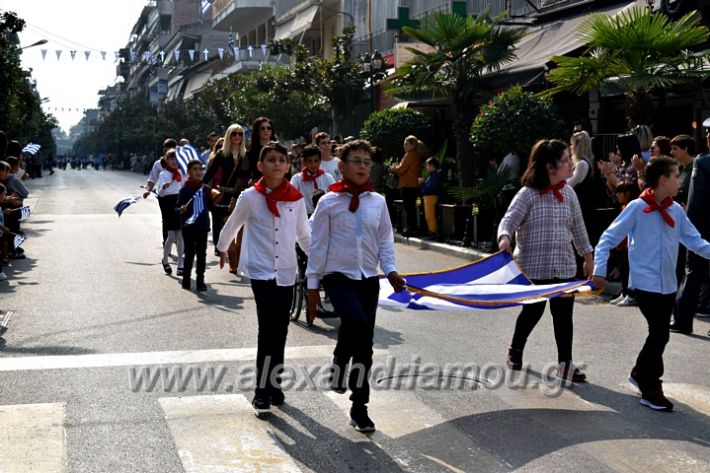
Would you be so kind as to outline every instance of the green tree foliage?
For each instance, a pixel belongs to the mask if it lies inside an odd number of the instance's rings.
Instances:
[[[617,82],[626,88],[627,109],[630,127],[642,123],[650,123],[655,113],[651,93],[654,88],[665,88],[681,83],[701,80],[710,74],[707,63],[710,58],[708,54],[692,54],[689,50],[699,47],[709,39],[710,30],[701,24],[702,18],[697,12],[689,13],[674,22],[662,14],[656,14],[642,8],[632,8],[612,17],[595,13],[585,20],[580,27],[580,37],[589,47],[580,57],[553,56],[551,60],[558,66],[548,73],[547,78],[554,86],[545,93],[550,94],[566,91],[583,94],[591,90],[600,89],[608,82]]]
[[[477,150],[490,152],[499,158],[512,151],[522,158],[527,157],[532,146],[539,139],[565,138],[565,132],[564,123],[559,116],[550,98],[536,96],[532,93],[523,91],[522,87],[516,86],[497,95],[488,103],[481,107],[479,115],[474,119],[470,131],[470,138],[472,143]]]
[[[486,90],[482,86],[482,78],[485,73],[498,70],[515,57],[514,45],[522,36],[522,31],[500,25],[501,19],[490,19],[487,11],[480,15],[464,17],[454,13],[437,12],[427,17],[418,28],[405,27],[404,32],[416,40],[434,47],[433,53],[410,49],[415,58],[397,70],[390,89],[397,94],[410,94],[428,90],[437,95],[450,97],[454,113],[454,134],[456,138],[456,155],[462,185],[470,185],[474,176],[474,165],[468,151],[468,136],[471,123],[475,115],[475,100]]]
[[[426,144],[430,137],[431,122],[428,117],[417,111],[405,109],[388,109],[375,112],[368,117],[360,131],[360,137],[371,141],[381,148],[386,159],[395,157],[400,159],[403,154],[403,141],[409,135],[415,135]]]

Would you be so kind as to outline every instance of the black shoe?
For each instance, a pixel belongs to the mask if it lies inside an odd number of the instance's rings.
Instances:
[[[333,356],[333,358],[330,370],[330,386],[331,390],[337,393],[342,394],[346,392],[347,390],[346,378],[347,374],[347,363],[343,364],[339,363],[337,358]]]
[[[183,276],[184,274],[184,269],[182,268],[178,268],[176,274],[178,276]]]
[[[259,394],[254,397],[252,404],[253,407],[257,416],[265,415],[270,413],[271,402],[268,395]]]
[[[669,325],[669,330],[675,332],[677,332],[683,334],[691,334],[692,332],[692,328],[689,328],[681,326],[674,322]]]
[[[375,431],[375,425],[373,421],[369,418],[368,414],[367,405],[353,405],[351,409],[350,414],[351,419],[350,424],[355,427],[358,432],[366,433],[370,433]]]
[[[196,289],[199,291],[203,291],[201,292],[207,291],[207,287],[204,282],[204,280],[202,277],[198,277],[196,283]]]
[[[279,390],[275,390],[271,391],[269,396],[271,404],[275,406],[280,406],[284,404],[285,402],[285,396],[282,390],[278,389]]]
[[[188,290],[192,289],[191,288],[191,281],[192,280],[183,278],[182,283],[182,288]]]
[[[165,263],[162,264],[165,274],[170,275],[172,274],[172,269],[169,264]]]
[[[517,349],[510,347],[508,349],[507,364],[511,370],[518,371],[522,369],[522,361],[523,349]]]
[[[214,254],[216,257],[220,257],[221,254],[219,250],[217,249],[214,250]]]
[[[558,368],[558,377],[570,381],[574,383],[585,383],[587,378],[585,374],[575,367],[572,362],[562,362]]]

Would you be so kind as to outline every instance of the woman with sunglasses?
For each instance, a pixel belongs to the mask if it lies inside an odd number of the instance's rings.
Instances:
[[[218,190],[221,194],[215,199],[215,203],[228,203],[237,197],[241,191],[246,187],[250,177],[250,166],[247,157],[244,135],[244,129],[238,124],[232,124],[227,129],[221,149],[215,148],[215,155],[208,166],[203,178],[203,183],[210,185],[212,189]],[[223,207],[216,207],[213,217],[213,242],[215,246],[215,253],[217,256],[216,246],[226,214]],[[238,251],[235,255],[236,248],[230,248],[232,252],[229,259],[230,270],[236,272],[238,260]],[[221,191],[222,187],[230,190]]]
[[[272,123],[269,118],[261,116],[255,119],[252,126],[250,147],[247,153],[247,157],[249,162],[251,173],[251,178],[252,182],[256,182],[261,177],[261,173],[256,169],[256,164],[259,160],[261,149],[272,141],[277,141]]]

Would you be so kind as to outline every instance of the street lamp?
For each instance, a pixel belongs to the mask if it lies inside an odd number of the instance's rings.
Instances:
[[[30,45],[18,48],[18,51],[21,51],[25,49],[29,48],[46,44],[49,41],[46,39],[41,39]]]
[[[368,76],[371,94],[371,99],[372,109],[375,109],[375,83],[383,77],[385,70],[385,62],[383,57],[376,49],[373,54],[367,53],[363,56],[362,62],[363,70]]]

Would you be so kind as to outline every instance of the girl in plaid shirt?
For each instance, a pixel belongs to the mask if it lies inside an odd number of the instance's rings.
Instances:
[[[576,265],[573,243],[579,254],[584,256],[584,275],[591,278],[593,266],[592,248],[586,231],[578,199],[574,191],[565,181],[572,175],[572,164],[567,143],[557,140],[540,140],[533,146],[527,168],[522,178],[523,186],[513,199],[499,226],[498,239],[500,250],[511,251],[511,236],[515,233],[516,241],[515,256],[526,275],[536,284],[550,284],[574,280]],[[573,317],[574,297],[562,297],[549,300],[558,352],[559,376],[574,382],[585,382],[586,376],[572,364]],[[508,351],[508,363],[512,370],[522,370],[522,353],[528,337],[543,315],[546,301],[524,305],[518,317],[512,341]]]

